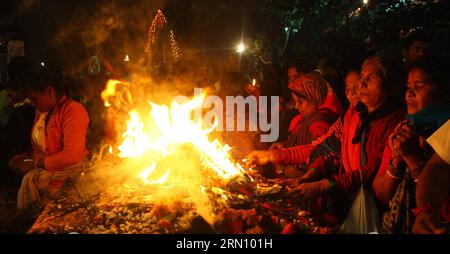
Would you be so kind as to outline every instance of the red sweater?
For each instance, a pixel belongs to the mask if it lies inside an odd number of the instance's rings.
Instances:
[[[353,107],[348,110],[345,117],[343,135],[341,140],[342,144],[342,156],[343,162],[338,174],[335,174],[332,178],[336,183],[336,188],[343,190],[347,193],[357,191],[361,184],[361,174],[365,186],[370,186],[381,164],[384,149],[387,145],[388,137],[397,125],[404,117],[404,111],[399,109],[394,110],[372,121],[366,130],[365,137],[366,140],[364,149],[367,157],[367,164],[361,168],[360,163],[361,155],[360,144],[353,144],[352,140],[358,128],[361,124],[361,120],[358,111]]]
[[[80,162],[85,158],[88,153],[86,146],[86,136],[89,119],[86,109],[79,103],[63,95],[60,100],[51,113],[47,116],[46,123],[45,137],[46,151],[44,159],[45,169],[49,171],[57,171]],[[39,160],[42,155],[38,152],[40,150],[33,147],[34,156],[36,161]],[[35,122],[39,119],[39,112],[36,112]]]

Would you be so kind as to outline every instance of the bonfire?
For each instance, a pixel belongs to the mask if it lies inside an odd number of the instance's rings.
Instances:
[[[202,106],[206,94],[203,94],[183,102],[174,101],[167,105],[147,101],[148,107],[136,108],[137,104],[131,93],[129,84],[116,80],[110,80],[102,94],[105,106],[113,111],[129,109],[123,123],[119,114],[115,118],[117,125],[126,127],[120,136],[118,144],[112,144],[91,161],[75,182],[71,183],[68,191],[73,193],[50,204],[29,232],[129,233],[279,233],[285,226],[299,225],[308,225],[306,232],[324,232],[325,228],[318,227],[308,215],[304,206],[287,201],[283,187],[257,175],[252,168],[233,159],[230,152],[231,148],[216,138],[211,138],[216,127],[216,122],[207,129],[201,119],[193,118],[193,112]]]

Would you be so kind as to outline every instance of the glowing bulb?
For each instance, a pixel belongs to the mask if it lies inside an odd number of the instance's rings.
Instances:
[[[40,65],[44,67],[45,65],[45,63],[44,62],[39,63],[42,64]]]
[[[126,55],[126,57],[124,59],[125,63],[126,62],[130,61],[129,56],[130,55]]]
[[[369,0],[363,0],[363,2],[366,6],[368,4]]]
[[[256,84],[256,79],[253,79],[252,82],[252,86],[255,86]]]
[[[237,48],[236,52],[239,53],[243,53],[244,52],[246,48],[244,44],[242,43],[240,43],[237,47]]]

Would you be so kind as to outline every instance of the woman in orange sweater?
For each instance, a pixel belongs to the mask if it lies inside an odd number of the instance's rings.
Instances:
[[[86,109],[79,103],[66,96],[64,92],[62,73],[55,68],[36,65],[29,72],[26,77],[19,85],[19,90],[30,99],[36,110],[36,113],[31,135],[32,145],[32,152],[15,156],[10,162],[10,167],[24,175],[18,195],[18,210],[24,210],[34,203],[40,203],[42,199],[55,196],[61,188],[66,179],[77,174],[81,170],[83,161],[88,153],[86,146],[86,135],[89,119]]]

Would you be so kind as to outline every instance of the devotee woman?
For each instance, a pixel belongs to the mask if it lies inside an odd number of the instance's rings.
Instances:
[[[356,70],[352,70],[347,73],[347,74],[345,78],[345,91],[346,97],[350,104],[350,106],[354,106],[358,103],[359,99],[359,89],[360,75],[358,71]]]
[[[446,71],[442,64],[434,59],[422,59],[412,65],[409,72],[405,97],[407,106],[407,112],[406,119],[399,124],[389,138],[389,149],[386,149],[382,165],[373,183],[373,189],[378,201],[389,206],[383,217],[383,230],[387,233],[411,233],[414,220],[412,210],[415,206],[415,195],[416,183],[425,165],[435,152],[425,141],[428,137],[450,118],[450,107],[447,88],[448,82]]]
[[[89,121],[88,115],[84,107],[79,103],[66,96],[64,90],[62,73],[55,68],[48,66],[35,65],[30,71],[27,81],[21,82],[19,89],[30,99],[36,110],[35,118],[31,134],[32,146],[32,153],[19,154],[10,160],[10,167],[20,173],[24,174],[18,194],[17,209],[22,211],[35,204],[43,204],[51,198],[55,198],[62,187],[65,180],[79,173],[82,167],[82,163],[88,153],[86,146],[86,134]]]
[[[339,118],[337,114],[323,104],[326,100],[328,91],[327,82],[316,72],[300,75],[300,78],[291,83],[288,88],[290,89],[292,97],[295,103],[295,108],[299,111],[299,116],[295,117],[291,123],[290,130],[291,133],[288,138],[283,144],[283,147],[292,147],[309,144],[326,133],[332,124]],[[291,165],[277,169],[277,173],[289,177],[299,177],[303,174],[301,166],[303,165],[299,164],[295,166]],[[268,154],[273,154],[270,150],[268,151],[255,151],[249,154],[248,159],[252,162],[259,164],[265,164],[268,162],[264,157]],[[282,169],[282,172],[278,171]]]

